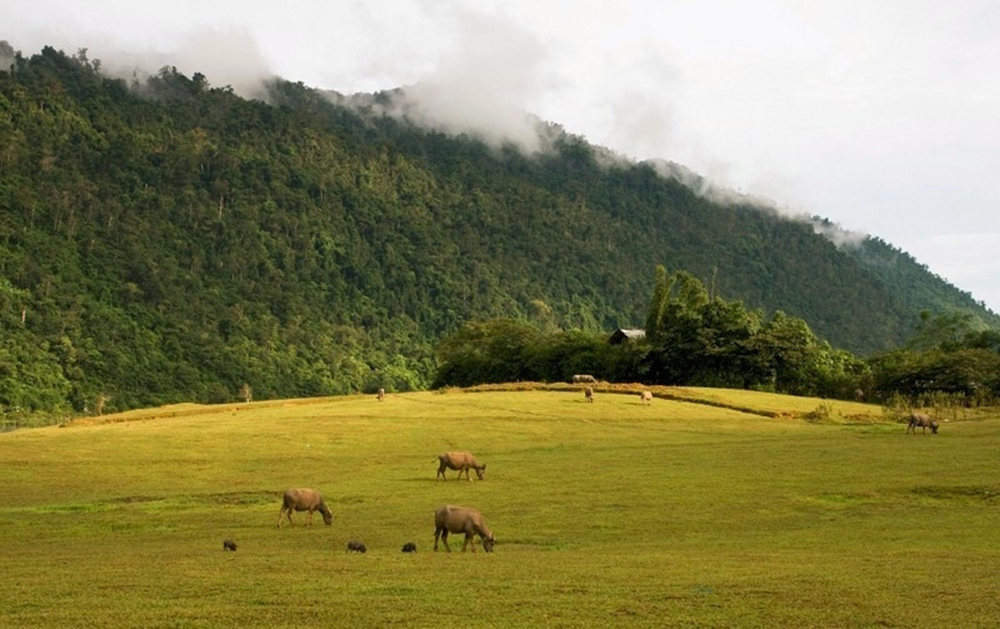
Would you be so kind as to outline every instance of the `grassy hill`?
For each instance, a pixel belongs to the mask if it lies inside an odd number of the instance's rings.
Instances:
[[[607,160],[607,152],[550,126],[551,150],[531,157],[508,147],[494,149],[474,138],[445,136],[392,118],[347,107],[319,91],[286,80],[271,84],[268,102],[246,100],[198,75],[186,77],[169,68],[142,84],[106,78],[96,62],[47,49],[0,72],[0,412],[31,410],[114,410],[187,401],[232,402],[247,384],[258,399],[421,388],[433,377],[435,343],[471,318],[510,317],[546,326],[595,332],[643,322],[656,265],[691,271],[723,297],[800,317],[833,345],[863,354],[892,347],[911,335],[921,309],[971,311],[982,324],[999,320],[983,306],[883,243],[861,257],[839,249],[803,221],[790,221],[765,208],[709,201],[678,178],[664,176],[652,165]]]
[[[840,422],[794,419],[818,401],[743,392],[696,389],[673,392],[692,401],[657,399],[645,407],[632,395],[598,391],[595,404],[586,404],[580,391],[498,391],[394,394],[381,404],[371,396],[209,406],[179,405],[0,435],[0,539],[0,625],[21,626],[428,626],[468,619],[483,627],[542,626],[988,626],[1000,615],[995,589],[1000,417],[956,417],[934,437],[912,436],[871,406],[862,421],[851,420],[862,405],[834,406]],[[499,540],[494,554],[432,552],[433,510],[446,502],[481,508]],[[333,526],[275,528],[282,489],[310,485],[323,490],[334,513]],[[438,451],[470,448],[489,464],[484,482],[434,481]],[[344,552],[348,539],[361,539],[370,549],[364,556]],[[237,553],[222,552],[225,537],[238,541]],[[418,543],[415,556],[399,552],[406,541]]]

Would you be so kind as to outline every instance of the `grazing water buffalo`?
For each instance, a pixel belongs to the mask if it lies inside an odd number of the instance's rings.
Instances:
[[[475,545],[474,536],[479,534],[485,552],[492,552],[496,541],[494,535],[490,530],[480,512],[471,508],[449,505],[437,508],[435,515],[435,541],[434,550],[437,551],[439,538],[443,541],[446,551],[451,552],[447,539],[449,533],[465,533],[465,539],[462,548],[463,553],[471,542],[472,552],[475,552]]]
[[[354,551],[360,553],[366,553],[366,547],[364,543],[354,540],[352,540],[347,543],[347,552]]]
[[[586,402],[594,402],[594,396],[593,387],[587,386],[584,390]]]
[[[572,383],[576,384],[583,383],[596,383],[597,381],[595,377],[591,375],[587,374],[578,374],[572,376]]]
[[[281,527],[282,516],[287,515],[288,523],[293,525],[292,516],[292,511],[308,511],[307,525],[311,526],[314,511],[320,512],[326,525],[332,525],[332,513],[325,503],[320,493],[314,489],[301,488],[285,490],[283,501],[276,526]]]
[[[933,434],[937,434],[938,428],[938,422],[925,413],[917,412],[910,412],[909,421],[907,430],[908,434],[911,429],[915,435],[915,427],[921,427],[924,434],[926,434],[926,429],[930,428]]]
[[[223,545],[224,551],[231,551],[235,552],[237,550],[237,546],[235,542],[230,539],[225,539]]]
[[[647,405],[651,403],[653,398],[652,392],[648,391],[643,391],[639,394],[641,402],[642,403]]]
[[[438,455],[439,467],[436,478],[446,479],[445,469],[458,470],[458,474],[457,479],[460,479],[463,471],[470,482],[469,469],[475,469],[479,480],[483,480],[486,469],[486,464],[479,465],[472,454],[468,452],[448,452]]]
[[[385,392],[384,388],[379,387],[377,394],[377,398],[380,402],[384,400],[385,398]]]
[[[417,551],[416,544],[412,542],[408,542],[403,545],[402,550],[403,553],[412,553]]]

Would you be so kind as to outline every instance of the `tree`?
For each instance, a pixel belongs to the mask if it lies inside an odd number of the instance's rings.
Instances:
[[[972,326],[973,319],[971,314],[966,312],[953,312],[934,315],[929,310],[922,310],[919,315],[920,321],[913,336],[907,345],[908,348],[917,351],[924,351],[932,349],[940,349],[946,351],[950,351],[960,347],[964,338],[973,333]]]

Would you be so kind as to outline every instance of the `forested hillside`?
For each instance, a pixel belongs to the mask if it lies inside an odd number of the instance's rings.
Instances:
[[[197,75],[189,78],[169,68],[142,84],[105,78],[96,62],[47,49],[0,71],[0,407],[5,412],[38,409],[110,410],[184,400],[223,402],[251,392],[258,398],[331,394],[377,388],[403,389],[427,386],[434,372],[434,345],[468,319],[501,316],[530,320],[542,326],[594,331],[643,323],[656,264],[689,271],[726,298],[800,317],[832,345],[863,353],[889,348],[911,335],[921,309],[968,311],[981,321],[997,322],[996,315],[882,242],[868,241],[866,255],[845,252],[813,232],[812,226],[751,206],[717,204],[644,164],[607,165],[579,138],[559,133],[551,151],[534,157],[490,148],[473,138],[451,137],[384,117],[360,113],[300,84],[277,81],[267,102],[245,100]]]

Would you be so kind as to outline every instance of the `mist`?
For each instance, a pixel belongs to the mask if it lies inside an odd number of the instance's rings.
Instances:
[[[544,125],[524,108],[525,102],[542,89],[544,52],[540,42],[505,18],[491,18],[473,13],[461,13],[457,19],[457,41],[441,54],[440,66],[417,82],[395,89],[380,113],[408,120],[419,126],[452,135],[463,134],[478,138],[492,146],[512,145],[526,153],[535,153],[548,148]]]
[[[136,78],[141,80],[165,67],[176,67],[178,71],[189,77],[199,72],[205,76],[212,87],[231,87],[235,93],[247,99],[263,99],[266,94],[265,83],[276,77],[253,37],[247,31],[228,29],[200,29],[180,39],[176,50],[169,52],[147,51],[143,52],[117,51],[107,58],[101,59],[105,73],[110,76],[129,80]]]

